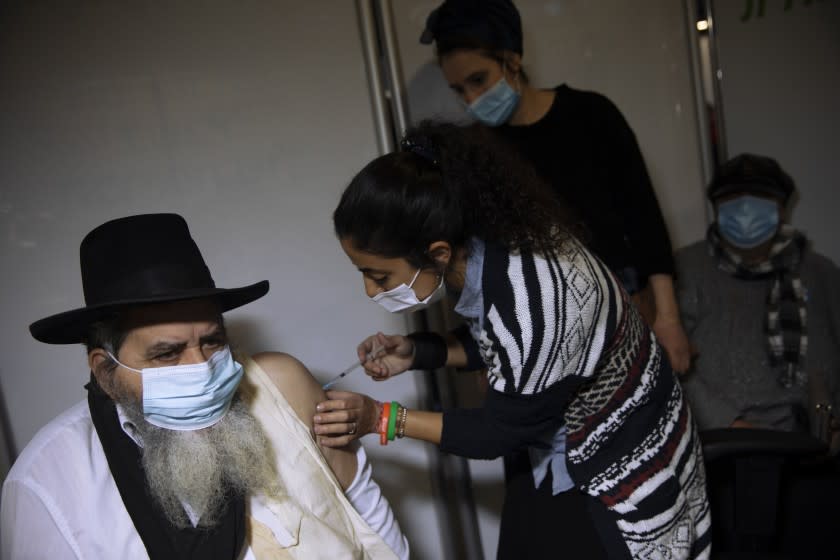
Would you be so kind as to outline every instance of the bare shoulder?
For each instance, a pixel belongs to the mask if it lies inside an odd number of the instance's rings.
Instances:
[[[303,363],[289,354],[278,352],[264,352],[252,356],[252,358],[281,392],[298,417],[309,429],[313,436],[313,418],[316,412],[316,405],[326,399],[323,389]],[[357,466],[356,459],[356,442],[343,448],[327,448],[319,446],[320,450],[344,490],[348,488],[355,476]]]
[[[301,384],[318,386],[317,382],[303,363],[292,355],[281,352],[262,352],[252,356],[253,360],[258,364],[279,387],[287,385],[296,385]]]
[[[259,365],[284,396],[299,417],[306,425],[311,427],[316,404],[325,399],[324,393],[317,381],[303,363],[296,358],[288,354],[280,352],[262,352],[251,357]]]

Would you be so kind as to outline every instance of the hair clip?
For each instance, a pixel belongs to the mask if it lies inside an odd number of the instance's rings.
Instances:
[[[411,152],[421,157],[437,167],[439,165],[438,158],[434,150],[413,140],[405,138],[401,142],[401,149],[404,151]]]
[[[420,40],[420,44],[430,44],[434,42],[435,38],[435,30],[438,26],[440,6],[431,12],[427,18],[425,27],[421,35]]]

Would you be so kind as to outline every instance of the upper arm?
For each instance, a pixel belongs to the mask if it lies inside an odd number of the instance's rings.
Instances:
[[[591,113],[593,121],[597,123],[603,145],[599,152],[604,159],[603,163],[611,170],[612,179],[616,182],[617,189],[616,193],[622,201],[628,199],[628,191],[632,194],[639,194],[639,190],[652,192],[652,187],[642,153],[635,134],[624,116],[615,104],[604,96],[599,95],[592,99]]]
[[[282,394],[300,420],[307,426],[314,439],[313,418],[316,412],[316,404],[327,399],[323,390],[304,364],[289,354],[274,352],[265,352],[253,356],[254,361],[260,366]],[[318,447],[344,490],[349,487],[356,473],[356,445],[340,448]]]
[[[612,194],[620,211],[624,234],[629,241],[641,276],[645,278],[654,273],[673,274],[672,247],[664,217],[641,150],[635,134],[624,116],[615,104],[601,95],[594,103],[594,115],[600,124],[604,144],[599,151],[602,156],[604,167],[609,170],[609,178]]]
[[[4,560],[18,558],[80,558],[80,552],[76,543],[68,541],[62,528],[68,527],[62,516],[51,510],[39,495],[26,485],[18,482],[7,481],[3,488],[2,502],[0,506],[0,557]]]

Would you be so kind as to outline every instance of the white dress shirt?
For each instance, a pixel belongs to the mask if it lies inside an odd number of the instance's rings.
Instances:
[[[0,503],[0,558],[6,559],[143,559],[149,556],[121,498],[90,415],[87,402],[83,401],[60,415],[39,431],[14,464],[4,483]],[[371,476],[364,449],[360,445],[356,477],[346,493],[348,499],[371,529],[377,532],[397,557],[408,559],[408,544],[378,486]],[[278,513],[276,506],[252,496],[247,503],[248,515],[268,528],[279,547],[297,546],[298,535],[290,533],[288,517]],[[257,558],[250,546],[246,546],[241,558],[251,560]],[[123,418],[123,430],[131,437],[133,432]]]

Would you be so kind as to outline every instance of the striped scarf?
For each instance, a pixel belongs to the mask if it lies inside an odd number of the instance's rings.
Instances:
[[[782,225],[766,257],[759,263],[745,264],[741,256],[724,245],[714,223],[708,229],[707,238],[712,256],[717,260],[720,269],[738,278],[755,279],[772,275],[773,279],[767,298],[765,327],[771,364],[779,371],[778,383],[787,389],[795,385],[803,386],[806,382],[805,359],[808,344],[807,331],[807,291],[798,275],[799,266],[807,242],[805,237],[788,224]]]

